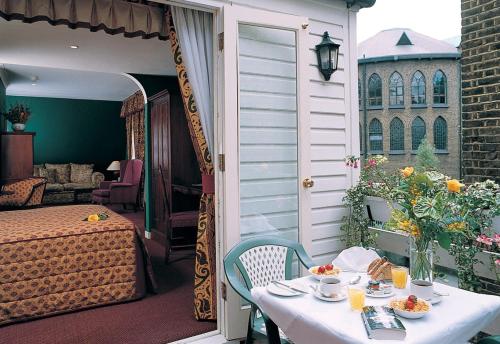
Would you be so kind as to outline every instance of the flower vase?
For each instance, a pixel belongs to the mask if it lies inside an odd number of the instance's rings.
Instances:
[[[13,130],[17,132],[21,132],[24,131],[25,127],[25,124],[23,123],[13,123],[12,126]]]
[[[432,282],[433,278],[433,251],[431,242],[426,240],[419,239],[412,236],[410,239],[410,275],[412,280],[422,280]]]

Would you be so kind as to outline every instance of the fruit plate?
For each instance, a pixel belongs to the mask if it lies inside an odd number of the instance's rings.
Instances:
[[[421,318],[430,312],[432,306],[429,302],[422,299],[419,299],[420,302],[425,302],[428,306],[428,310],[426,311],[420,311],[420,312],[401,309],[397,307],[392,307],[395,313],[400,316],[409,319],[416,319]],[[390,302],[389,307],[391,307],[391,304]],[[398,301],[400,300],[395,300]]]
[[[325,273],[318,273],[317,270],[322,266],[314,266],[308,269],[308,270],[312,277],[313,276],[316,280],[320,281],[323,277],[335,277],[339,275],[341,271],[341,269],[337,267],[333,267],[333,269],[331,270],[325,271]]]

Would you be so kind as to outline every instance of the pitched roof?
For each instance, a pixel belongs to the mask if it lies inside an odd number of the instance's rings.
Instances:
[[[367,62],[388,60],[407,59],[430,58],[458,58],[460,55],[458,49],[446,42],[421,34],[410,29],[402,28],[395,28],[382,31],[378,33],[374,36],[362,42],[358,46],[358,62]]]

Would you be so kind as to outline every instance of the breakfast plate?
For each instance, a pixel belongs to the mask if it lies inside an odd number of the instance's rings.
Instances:
[[[373,293],[373,292],[366,289],[366,295],[367,297],[376,298],[385,298],[390,297],[395,295],[394,291],[389,292],[391,293],[377,294]]]
[[[429,313],[432,307],[430,302],[423,300],[425,299],[417,298],[411,295],[407,298],[396,298],[390,301],[388,306],[392,308],[396,314],[402,317],[410,319],[417,319],[422,317]],[[413,297],[413,301],[409,299]],[[411,301],[411,305],[407,304]]]
[[[282,287],[278,285],[271,283],[267,285],[266,290],[270,293],[274,295],[286,297],[293,297],[303,295],[305,294],[302,292],[292,290],[285,287]]]
[[[327,264],[327,265],[318,266],[314,266],[308,269],[309,272],[315,279],[320,280],[324,277],[331,277],[339,275],[342,271],[341,269],[331,264]]]

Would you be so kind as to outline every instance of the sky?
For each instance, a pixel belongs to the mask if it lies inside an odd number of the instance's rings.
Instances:
[[[408,28],[412,30],[437,39],[446,39],[452,37],[459,36],[461,31],[460,0],[376,0],[375,6],[369,8],[361,9],[357,17],[358,30],[357,35],[358,43],[363,41],[373,36],[380,31],[392,28]]]

